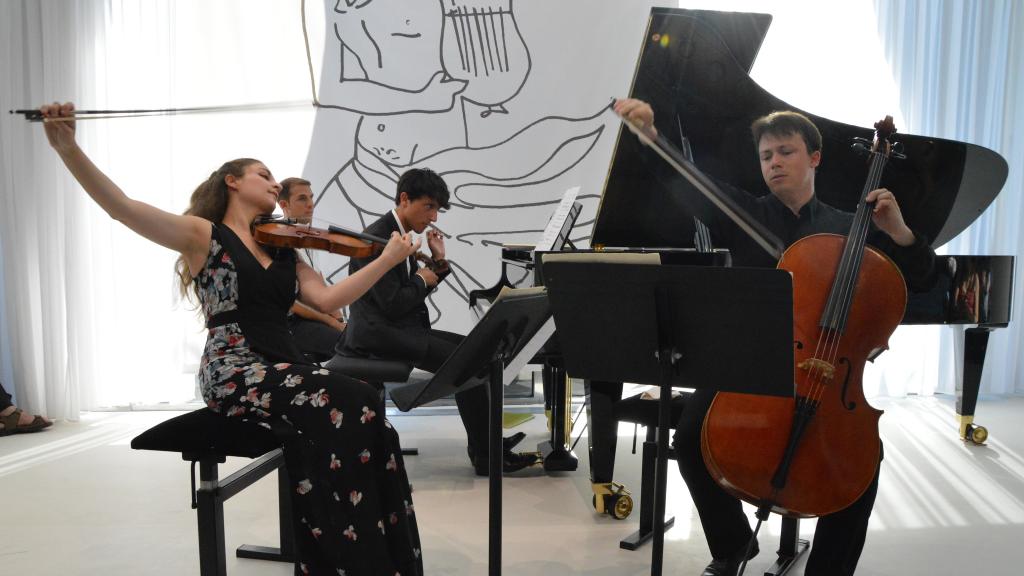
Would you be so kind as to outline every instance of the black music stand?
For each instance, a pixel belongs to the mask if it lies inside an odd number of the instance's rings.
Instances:
[[[567,373],[572,377],[660,385],[653,547],[651,575],[661,576],[664,538],[665,494],[671,390],[673,386],[792,397],[794,393],[792,280],[788,272],[779,269],[727,268],[560,261],[545,260],[543,270]]]
[[[501,574],[501,489],[503,458],[502,422],[504,374],[506,365],[513,363],[520,353],[531,355],[537,350],[523,350],[551,317],[550,307],[546,293],[531,290],[524,294],[510,293],[498,298],[472,330],[428,382],[392,389],[391,399],[402,412],[469,388],[487,383],[489,396],[489,545],[488,574],[496,576]]]

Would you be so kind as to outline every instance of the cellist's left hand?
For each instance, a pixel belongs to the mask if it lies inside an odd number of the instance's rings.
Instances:
[[[872,220],[877,227],[891,237],[895,243],[901,246],[908,246],[914,243],[915,239],[914,233],[906,224],[894,195],[887,189],[881,188],[870,191],[866,198],[867,203],[874,202],[874,208],[872,212]]]

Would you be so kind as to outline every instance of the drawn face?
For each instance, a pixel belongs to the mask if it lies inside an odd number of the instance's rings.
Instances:
[[[358,9],[372,2],[374,0],[337,0],[335,7],[335,12],[343,12],[352,9]]]
[[[820,163],[821,152],[808,153],[808,148],[802,137],[796,133],[780,136],[767,133],[762,136],[758,147],[761,169],[764,180],[773,194],[781,198],[796,198],[813,193],[813,189],[815,169]]]
[[[314,209],[314,203],[313,194],[310,186],[302,184],[296,184],[291,187],[290,199],[286,200],[281,199],[279,203],[286,217],[297,220],[301,222],[311,222]]]
[[[418,234],[423,232],[429,224],[437,221],[439,206],[435,200],[427,196],[423,196],[414,200],[410,200],[404,191],[400,195],[400,200],[399,204],[396,208],[396,212],[399,216],[407,232],[412,231]]]
[[[342,44],[358,58],[360,66],[371,79],[393,85],[421,88],[435,71],[440,69],[440,43],[443,19],[439,4],[435,1],[421,0],[400,3],[393,0],[337,0],[333,11],[335,20],[335,31]],[[425,74],[422,79],[400,81],[400,78],[391,78],[388,73]]]
[[[235,192],[238,200],[246,205],[258,208],[261,213],[272,213],[276,204],[281,188],[267,167],[259,161],[247,166],[242,176],[238,178],[230,174],[224,178],[230,192]]]

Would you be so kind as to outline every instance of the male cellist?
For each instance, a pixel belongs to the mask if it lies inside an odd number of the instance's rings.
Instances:
[[[759,198],[736,188],[721,186],[722,190],[788,246],[806,236],[819,233],[847,234],[854,215],[826,205],[815,196],[815,171],[821,160],[822,137],[812,122],[802,114],[782,110],[757,119],[751,126],[763,177],[771,193]],[[722,489],[707,471],[700,449],[702,424],[716,393],[699,388],[688,402],[676,429],[674,443],[678,464],[698,512],[713,558],[701,576],[732,576],[737,573],[753,533],[739,500]],[[820,517],[804,574],[808,576],[836,576],[853,574],[862,551],[878,485],[877,468],[873,481],[859,499],[841,511]],[[910,288],[926,288],[931,278],[935,254],[923,237],[906,226],[894,195],[885,188],[871,190],[865,200],[875,203],[871,216],[875,228],[867,242],[888,255],[897,264]],[[708,209],[702,198],[694,198],[691,203],[713,232],[716,245],[731,249],[735,266],[775,266],[775,262],[716,210]],[[617,100],[614,110],[641,130],[654,131],[654,114],[650,105],[638,99]],[[749,557],[759,552],[755,541]]]

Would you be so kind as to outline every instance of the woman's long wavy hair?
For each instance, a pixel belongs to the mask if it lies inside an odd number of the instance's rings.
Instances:
[[[226,162],[195,189],[191,196],[189,206],[182,214],[197,216],[215,223],[222,222],[227,209],[229,196],[226,178],[229,174],[239,178],[243,176],[247,167],[252,164],[259,163],[257,159],[247,158],[240,158]],[[178,277],[180,289],[182,296],[198,304],[198,287],[192,280],[193,274],[184,258],[180,255],[175,264],[175,272]]]

